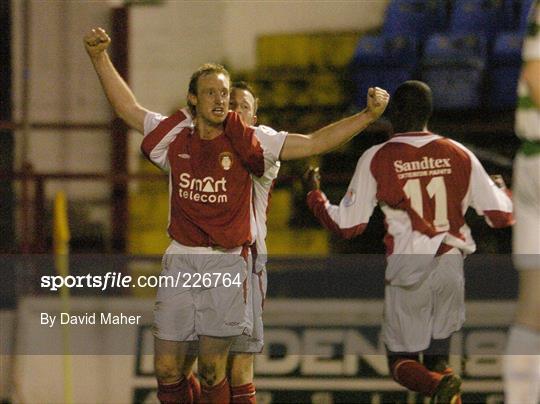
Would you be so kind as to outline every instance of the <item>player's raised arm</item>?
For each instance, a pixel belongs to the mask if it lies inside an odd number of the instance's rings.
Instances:
[[[321,223],[325,227],[341,238],[349,239],[355,237],[364,231],[376,205],[377,184],[371,172],[370,167],[376,148],[370,148],[359,160],[347,191],[339,205],[332,205],[320,188],[320,175],[317,169],[310,169],[305,176],[306,186],[310,191],[307,196],[307,203],[309,208]]]
[[[128,124],[132,128],[142,133],[144,129],[144,120],[147,110],[139,105],[133,93],[113,65],[108,55],[107,50],[111,42],[110,38],[102,28],[94,28],[84,38],[83,42],[86,50],[92,62],[107,97],[116,114]]]
[[[489,226],[495,228],[501,228],[513,225],[515,221],[513,214],[513,204],[508,190],[500,188],[486,172],[477,158],[470,151],[471,165],[470,204],[476,210],[479,215],[483,215]]]
[[[345,143],[372,123],[376,121],[384,112],[389,101],[389,94],[383,89],[377,87],[373,87],[368,90],[367,101],[367,106],[363,111],[322,128],[308,135],[296,134],[289,133],[282,148],[280,159],[285,160],[300,159],[327,152]]]

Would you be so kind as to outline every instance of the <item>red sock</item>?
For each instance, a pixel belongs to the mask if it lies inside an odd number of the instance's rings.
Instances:
[[[255,397],[256,392],[255,387],[253,383],[248,383],[243,385],[237,386],[231,386],[231,404],[256,404],[256,395]]]
[[[230,404],[230,393],[229,384],[226,377],[221,382],[214,386],[213,387],[201,386],[201,404]]]
[[[397,360],[392,367],[391,372],[394,379],[396,381],[410,390],[421,393],[425,396],[432,396],[436,389],[442,377],[442,375],[438,373],[429,371],[425,366],[414,360],[409,359]]]
[[[192,373],[188,379],[189,388],[190,388],[193,398],[193,404],[199,404],[201,399],[201,388],[200,383],[193,373]]]
[[[161,404],[193,404],[193,398],[189,386],[188,382],[184,377],[177,382],[170,384],[165,384],[158,382],[158,392],[157,396]]]

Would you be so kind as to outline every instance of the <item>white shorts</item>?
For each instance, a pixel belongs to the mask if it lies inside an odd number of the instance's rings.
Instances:
[[[252,285],[253,323],[253,331],[251,336],[243,335],[236,338],[229,350],[234,353],[261,353],[263,349],[264,343],[263,316],[264,301],[267,289],[267,276],[266,267],[257,273],[251,273]]]
[[[385,289],[384,316],[382,330],[383,339],[390,352],[421,352],[429,347],[431,339],[445,339],[461,328],[465,319],[463,258],[456,248],[447,253],[434,259],[431,269],[425,278],[414,285],[406,287],[388,285]]]
[[[166,286],[162,283],[158,289],[154,310],[154,319],[153,334],[159,339],[175,341],[195,341],[201,335],[220,337],[251,335],[252,327],[251,281],[247,274],[248,263],[241,255],[241,248],[226,251],[203,247],[187,247],[173,241],[163,256],[161,279],[180,281]]]
[[[519,269],[540,269],[540,155],[526,156],[519,152],[514,160],[513,191],[514,212],[516,221],[513,230],[513,257],[515,265]]]

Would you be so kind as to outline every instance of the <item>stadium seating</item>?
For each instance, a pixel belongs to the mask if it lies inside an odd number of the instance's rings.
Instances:
[[[454,0],[451,13],[449,32],[454,34],[461,33],[468,33],[483,34],[489,38],[493,38],[497,30],[497,25],[502,7],[502,0]]]
[[[520,1],[519,18],[518,25],[517,29],[521,32],[525,32],[527,27],[529,12],[532,6],[534,0],[522,0]]]
[[[521,61],[520,55],[522,39],[526,29],[528,12],[534,0],[390,0],[380,36],[364,36],[358,43],[352,63],[352,78],[355,84],[354,103],[358,106],[363,105],[365,92],[370,85],[380,85],[392,92],[400,82],[409,79],[423,79],[433,88],[435,109],[474,109],[486,107],[496,110],[513,108],[515,101],[515,92]],[[421,55],[421,65],[417,63],[417,55]]]
[[[434,105],[435,109],[463,109],[480,108],[482,100],[482,93],[483,77],[487,56],[486,38],[477,35],[459,34],[448,35],[442,34],[436,34],[429,38],[426,44],[422,61],[422,79],[432,88]]]
[[[516,103],[516,91],[521,65],[521,50],[523,38],[522,34],[518,32],[507,32],[499,35],[496,40],[493,49],[490,60],[488,85],[489,91],[488,104],[490,108],[495,110],[502,109],[511,109],[515,107]]]
[[[388,6],[382,31],[383,35],[391,37],[396,36],[413,36],[419,44],[424,41],[429,35],[446,29],[446,2],[443,0],[392,0]]]
[[[513,15],[507,15],[507,22],[503,26],[509,29],[497,35],[492,48],[488,72],[488,104],[490,109],[497,110],[511,109],[515,107],[516,103],[516,89],[520,71],[521,63],[521,51],[523,40],[527,27],[528,16],[533,0],[507,0],[504,6],[505,13]],[[511,17],[514,18],[510,24]]]
[[[498,25],[499,31],[511,31],[516,29],[519,12],[519,3],[515,0],[502,0],[502,4],[499,15],[498,21]]]
[[[501,0],[503,1],[499,16],[498,29],[498,33],[509,32],[525,32],[527,24],[527,19],[533,0]]]
[[[384,88],[391,93],[395,90],[400,83],[404,81],[412,78],[418,62],[416,41],[414,39],[401,36],[394,37],[376,36],[365,36],[359,42],[352,61],[352,78],[355,88],[354,104],[359,107],[365,105],[365,98],[368,87],[377,86]]]

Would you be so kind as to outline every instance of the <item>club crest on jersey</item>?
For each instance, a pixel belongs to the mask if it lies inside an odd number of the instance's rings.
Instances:
[[[223,169],[227,171],[230,170],[233,164],[233,158],[232,153],[228,152],[222,152],[219,156],[218,158],[219,162]]]
[[[356,193],[354,189],[348,189],[343,199],[344,206],[348,207],[354,204],[356,197]]]

